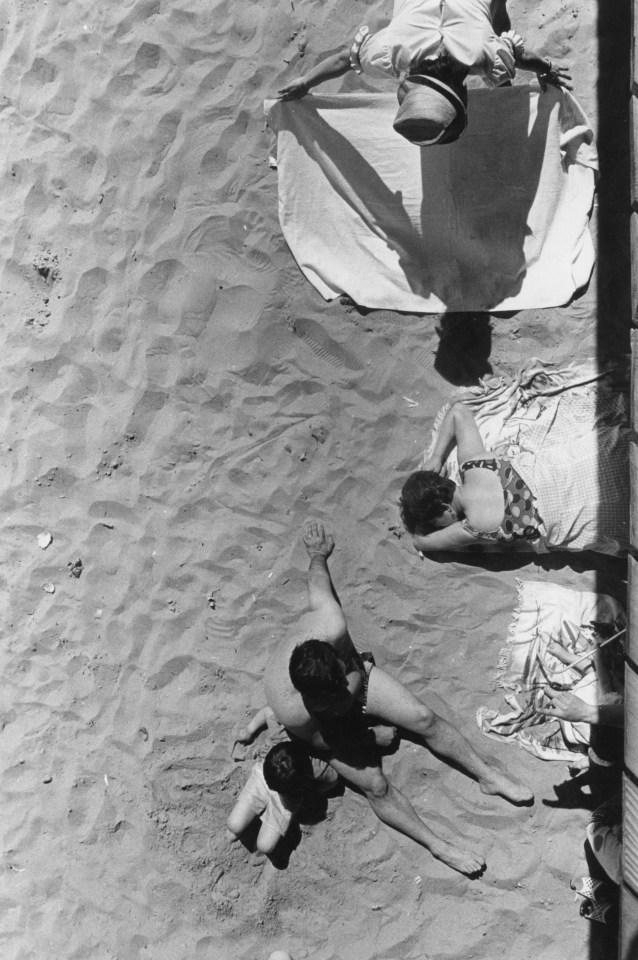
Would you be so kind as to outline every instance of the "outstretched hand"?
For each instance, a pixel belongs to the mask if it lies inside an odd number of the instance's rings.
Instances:
[[[288,84],[279,90],[279,98],[283,100],[299,99],[307,94],[309,90],[309,85],[307,80],[303,77],[299,77]]]
[[[545,90],[548,85],[565,89],[569,91],[573,89],[570,82],[572,78],[568,71],[568,68],[552,65],[548,71],[537,75],[542,89]]]
[[[309,557],[318,556],[329,557],[334,549],[334,540],[332,536],[326,534],[323,524],[319,521],[308,521],[304,527],[303,536],[303,540]]]

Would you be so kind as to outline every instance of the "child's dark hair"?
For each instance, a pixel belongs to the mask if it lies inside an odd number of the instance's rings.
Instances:
[[[309,639],[296,646],[291,655],[289,663],[289,675],[294,687],[303,695],[312,696],[327,696],[336,695],[346,689],[347,683],[338,657],[334,649],[328,642],[315,639]]]
[[[298,790],[304,786],[308,778],[312,776],[312,764],[307,750],[302,744],[288,741],[276,745],[269,750],[263,761],[263,773],[265,781],[269,788],[277,792],[286,794]]]
[[[403,486],[399,503],[401,518],[408,532],[414,535],[418,531],[428,530],[433,527],[433,521],[440,517],[452,501],[456,485],[450,479],[441,477],[433,471],[418,471],[410,475]]]

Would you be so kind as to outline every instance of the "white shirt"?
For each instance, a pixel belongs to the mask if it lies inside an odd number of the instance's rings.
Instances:
[[[389,25],[373,34],[369,34],[360,47],[358,57],[363,72],[372,76],[390,76],[398,78],[406,74],[423,59],[434,55],[442,41],[450,54],[460,63],[469,68],[470,73],[481,75],[490,86],[497,86],[515,76],[514,50],[522,52],[522,40],[511,32],[500,37],[496,36],[491,23],[490,0],[395,0],[393,17]]]

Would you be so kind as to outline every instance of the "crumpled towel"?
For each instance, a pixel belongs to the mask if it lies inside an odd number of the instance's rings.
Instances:
[[[285,238],[303,273],[327,300],[346,293],[360,306],[417,312],[515,310],[562,305],[589,281],[595,257],[587,223],[593,200],[597,160],[592,131],[582,109],[571,95],[550,87],[542,93],[537,83],[495,89],[468,90],[469,127],[454,144],[421,149],[408,143],[391,128],[397,108],[396,93],[359,93],[328,96],[310,95],[294,101],[266,101],[265,110],[270,127],[277,135],[280,223]]]

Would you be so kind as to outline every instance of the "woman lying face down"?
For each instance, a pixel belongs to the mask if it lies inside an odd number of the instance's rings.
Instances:
[[[615,556],[626,555],[629,539],[629,444],[631,433],[628,396],[620,368],[601,373],[589,363],[560,368],[534,361],[513,377],[499,377],[471,389],[438,416],[432,448],[403,488],[400,504],[403,519],[418,551],[449,550],[464,551],[478,545],[494,550],[521,548],[539,553],[589,551]]]
[[[432,452],[423,469],[412,474],[403,486],[400,502],[401,515],[406,528],[412,535],[416,549],[423,552],[442,550],[467,550],[478,545],[491,545],[500,548],[539,540],[543,535],[542,521],[537,510],[534,495],[508,459],[486,450],[471,410],[461,401],[452,405],[444,417]],[[458,485],[445,476],[444,462],[453,446],[457,446],[461,480]]]
[[[568,71],[528,48],[522,38],[511,29],[504,0],[445,0],[395,0],[392,21],[381,30],[372,33],[366,25],[359,28],[354,40],[307,72],[284,86],[279,92],[283,100],[303,97],[312,87],[353,70],[358,74],[397,79],[399,107],[393,126],[396,132],[418,146],[451,143],[460,137],[467,124],[467,98],[465,82],[468,75],[477,75],[491,88],[510,85],[518,69],[536,73],[544,89],[546,84],[570,89]]]

